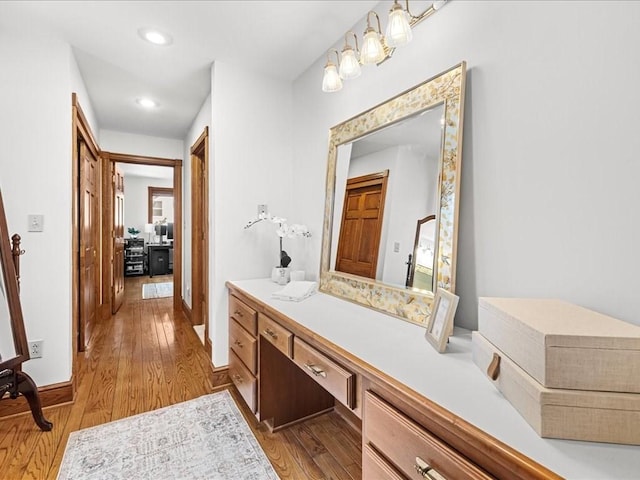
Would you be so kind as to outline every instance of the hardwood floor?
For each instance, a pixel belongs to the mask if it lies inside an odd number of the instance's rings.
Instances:
[[[168,281],[172,276],[156,276],[151,279],[146,277],[126,277],[124,305],[116,315],[96,326],[86,352],[80,353],[76,395],[74,403],[45,409],[45,417],[55,425],[51,432],[41,432],[35,425],[29,413],[0,419],[0,480],[55,479],[60,465],[69,434],[74,431],[184,401],[228,387],[245,417],[281,479],[304,480],[342,479],[361,480],[361,438],[337,413],[330,413],[275,433],[270,433],[264,424],[259,424],[246,407],[233,387],[219,384],[227,377],[214,371],[202,345],[188,321],[181,312],[174,312],[171,298],[141,300],[142,283]]]

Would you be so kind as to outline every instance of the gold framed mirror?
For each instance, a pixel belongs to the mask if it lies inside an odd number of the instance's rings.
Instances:
[[[435,290],[441,288],[455,293],[455,277],[463,116],[466,63],[462,63],[334,127],[330,131],[320,275],[320,291],[385,312],[405,320],[425,326],[430,315]],[[432,258],[432,291],[406,285],[408,254],[415,254],[416,222],[431,215],[435,216]],[[380,177],[382,171],[386,172],[385,190],[375,190],[375,186],[361,182],[359,191],[349,190],[346,185],[368,177]],[[341,267],[358,263],[353,269]],[[344,235],[353,235],[347,241]]]

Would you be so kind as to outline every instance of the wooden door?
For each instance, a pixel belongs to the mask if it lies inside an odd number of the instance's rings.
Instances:
[[[346,188],[335,270],[374,279],[376,274],[388,175],[389,170],[379,173],[348,179]]]
[[[114,212],[113,225],[114,236],[113,257],[113,290],[112,313],[116,313],[122,305],[124,298],[124,177],[117,164],[114,164],[113,187],[114,196],[113,203]]]
[[[80,140],[79,154],[80,188],[80,203],[79,207],[80,213],[79,237],[80,251],[80,272],[79,287],[80,309],[78,332],[78,350],[83,352],[90,338],[92,329],[96,321],[99,302],[98,293],[99,281],[98,243],[100,222],[99,217],[99,167],[97,159],[83,140]]]
[[[207,167],[208,145],[208,129],[206,128],[203,133],[191,148],[192,224],[192,324],[197,325],[205,325],[205,338],[208,338],[208,219],[208,190],[207,186],[208,178]]]

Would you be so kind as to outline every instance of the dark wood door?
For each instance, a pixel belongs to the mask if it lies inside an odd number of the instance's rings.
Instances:
[[[376,275],[387,182],[389,171],[349,179],[347,182],[336,262],[336,270],[373,279]]]
[[[99,167],[97,159],[83,140],[80,140],[79,158],[80,182],[80,226],[79,230],[80,234],[79,244],[80,248],[80,280],[79,285],[80,311],[78,331],[78,350],[83,352],[90,338],[92,329],[96,321],[99,302],[98,293],[98,283],[99,264],[98,260],[99,216]]]
[[[116,313],[122,305],[124,298],[124,176],[115,163],[114,168],[113,184],[114,198],[113,202],[114,208],[114,222],[113,229],[114,233],[113,278],[113,290],[112,313]]]

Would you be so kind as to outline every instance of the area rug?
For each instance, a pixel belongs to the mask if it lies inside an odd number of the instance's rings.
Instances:
[[[222,391],[168,407],[71,433],[58,475],[58,480],[114,480],[118,479],[171,480],[211,479],[228,480],[278,480],[277,475],[228,391]]]
[[[167,282],[163,283],[150,283],[142,285],[142,298],[147,299],[167,297],[173,296],[173,282]]]

